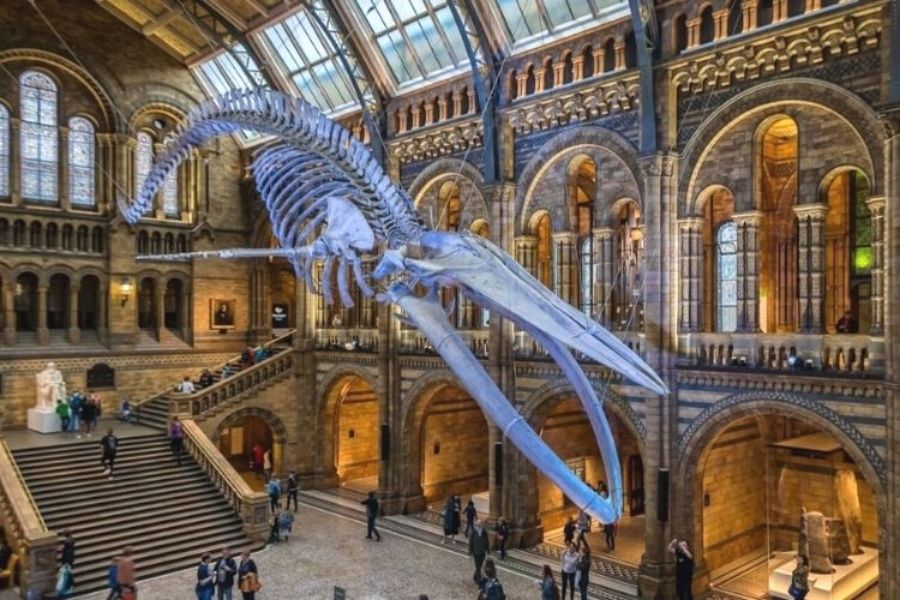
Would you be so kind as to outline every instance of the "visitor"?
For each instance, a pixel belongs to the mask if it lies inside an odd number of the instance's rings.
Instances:
[[[846,334],[849,333],[856,333],[858,330],[857,324],[852,315],[851,311],[847,310],[840,319],[836,322],[836,329],[838,333]]]
[[[574,520],[571,516],[568,516],[565,523],[563,530],[564,540],[564,545],[567,546],[570,544],[574,543],[574,537],[576,526]]]
[[[268,447],[265,451],[263,455],[263,468],[264,480],[267,481],[271,480],[273,470],[272,449]]]
[[[114,477],[114,464],[118,447],[118,439],[114,434],[113,429],[110,428],[106,436],[102,438],[100,443],[102,448],[102,453],[101,464],[104,468],[104,473],[111,481]]]
[[[809,592],[809,575],[810,569],[808,557],[802,554],[798,554],[796,558],[796,566],[792,573],[791,580],[791,584],[787,593],[795,600],[804,600]]]
[[[281,510],[280,504],[277,504],[272,511],[269,521],[270,530],[269,543],[276,543],[281,541],[280,535],[279,518]]]
[[[462,510],[462,505],[459,496],[455,495],[453,496],[454,508],[453,512],[454,518],[454,529],[455,535],[458,535],[461,528]]]
[[[229,364],[225,364],[221,371],[221,379],[225,379],[231,376],[234,372],[234,368]]]
[[[469,538],[469,552],[473,559],[475,568],[473,578],[476,584],[480,585],[482,581],[482,567],[489,549],[489,541],[487,532],[480,519],[476,519],[473,530]]]
[[[371,539],[374,534],[376,541],[380,542],[381,538],[380,534],[376,528],[375,522],[378,514],[379,506],[374,491],[369,491],[366,499],[361,502],[361,504],[365,505],[367,513],[367,532],[366,539]]]
[[[241,355],[241,369],[245,369],[254,366],[254,353],[253,349],[249,346],[247,346]]]
[[[235,575],[237,568],[235,561],[231,556],[228,548],[223,548],[220,557],[215,564],[214,570],[216,575],[216,594],[217,600],[232,600]]]
[[[119,592],[117,579],[118,565],[118,557],[113,557],[108,567],[107,574],[107,586],[109,590],[107,600],[113,600],[121,597]]]
[[[570,600],[574,599],[575,585],[575,575],[577,571],[579,556],[574,546],[570,544],[562,555],[561,564],[562,594],[563,600],[565,599],[567,589],[569,590]]]
[[[90,396],[83,401],[81,412],[81,418],[84,436],[90,437],[95,429],[98,416],[98,406]]]
[[[442,524],[443,528],[442,543],[443,545],[449,539],[451,543],[455,541],[455,537],[458,533],[458,529],[455,529],[455,521],[454,517],[455,509],[455,502],[453,496],[448,496],[445,506],[442,512]]]
[[[215,575],[209,563],[210,557],[210,553],[204,553],[198,566],[197,571],[197,582],[195,588],[196,595],[198,600],[212,600],[214,591],[214,585]]]
[[[477,511],[474,504],[473,500],[470,499],[468,502],[466,507],[463,512],[466,520],[465,534],[464,535],[468,538],[471,532],[474,527],[474,521],[477,515]]]
[[[548,564],[543,565],[542,579],[538,580],[537,583],[541,590],[541,600],[559,600],[560,596],[552,571]]]
[[[271,478],[266,485],[267,492],[269,497],[271,510],[274,512],[278,506],[281,493],[281,486],[280,481],[276,478]]]
[[[578,513],[577,528],[578,534],[576,542],[576,550],[580,549],[582,544],[589,549],[589,545],[586,537],[589,532],[591,527],[589,515],[583,510]]]
[[[277,520],[280,536],[283,541],[289,541],[289,536],[291,533],[294,520],[294,516],[293,513],[286,509],[278,514]]]
[[[603,531],[608,552],[613,552],[615,549],[615,540],[618,528],[618,522],[603,523]]]
[[[671,541],[668,547],[669,551],[674,554],[676,566],[675,570],[676,590],[676,596],[677,600],[693,600],[692,591],[692,585],[694,565],[694,560],[688,544],[686,540],[679,541],[677,538]]]
[[[504,600],[506,596],[502,586],[498,579],[495,565],[492,559],[487,558],[483,566],[484,576],[482,580],[480,592],[478,596],[479,600]]]
[[[262,474],[263,462],[265,451],[259,443],[257,443],[252,447],[251,454],[251,468],[260,475]]]
[[[134,410],[129,400],[126,397],[121,404],[119,414],[119,420],[120,420],[126,423],[130,423],[134,421]]]
[[[214,379],[212,374],[209,369],[204,369],[200,377],[198,382],[201,389],[206,388],[210,386],[214,383]]]
[[[255,600],[255,594],[261,587],[258,576],[258,569],[255,562],[251,557],[250,550],[244,550],[241,555],[241,561],[238,570],[238,586],[242,595],[242,600]]]
[[[263,346],[257,346],[254,352],[254,362],[257,364],[265,360],[266,356],[266,352]]]
[[[55,409],[56,412],[60,418],[61,424],[61,432],[67,432],[70,424],[70,408],[67,403],[60,399],[61,400],[57,400],[57,405]]]
[[[84,399],[80,392],[76,390],[72,394],[69,399],[70,415],[70,431],[77,433],[77,437],[81,439],[81,418]]]
[[[67,563],[62,563],[59,568],[55,590],[56,594],[55,598],[70,598],[74,592],[74,579],[71,566]]]
[[[587,592],[591,567],[590,551],[586,549],[581,552],[577,567],[576,584],[579,588],[581,600],[587,600]]]
[[[183,425],[178,416],[174,415],[169,427],[170,448],[176,459],[179,467],[181,464],[181,459],[184,449],[184,434]]]
[[[64,538],[60,545],[58,550],[59,554],[59,562],[67,564],[71,567],[74,567],[76,555],[76,542],[71,529],[66,529],[64,532]]]
[[[509,526],[504,517],[500,516],[497,523],[496,530],[496,536],[498,548],[499,550],[500,560],[505,560],[507,554],[506,551],[506,547],[509,535]]]
[[[294,512],[297,512],[298,508],[298,499],[299,485],[298,478],[295,472],[291,471],[289,474],[287,482],[287,495],[286,510],[290,510],[291,502],[293,499],[294,508]]]
[[[186,394],[191,394],[195,392],[195,387],[189,376],[185,376],[180,384],[175,388],[179,393]]]
[[[132,557],[133,550],[129,545],[122,549],[122,554],[117,563],[116,579],[118,594],[122,598],[126,592],[133,598],[136,594],[136,572],[134,559]]]

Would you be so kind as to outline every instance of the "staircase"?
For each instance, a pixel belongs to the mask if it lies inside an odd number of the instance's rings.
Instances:
[[[115,480],[108,480],[99,464],[101,451],[97,439],[65,445],[18,450],[12,453],[47,527],[61,534],[70,527],[76,539],[75,577],[78,594],[105,588],[107,566],[124,546],[132,545],[140,580],[195,565],[204,551],[214,551],[226,546],[239,549],[255,546],[242,530],[242,522],[225,498],[193,458],[185,454],[179,467],[171,454],[166,436],[160,433],[120,439]]]

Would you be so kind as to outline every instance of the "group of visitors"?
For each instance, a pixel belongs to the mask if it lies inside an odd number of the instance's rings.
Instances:
[[[198,600],[212,600],[214,596],[219,600],[232,600],[235,583],[242,596],[242,600],[255,600],[255,595],[262,587],[259,578],[258,568],[249,551],[245,550],[241,555],[240,563],[236,562],[228,548],[223,548],[219,557],[213,563],[210,553],[204,553],[197,568],[197,581],[195,589]]]
[[[267,484],[271,477],[273,470],[273,461],[272,448],[265,448],[257,442],[251,449],[250,458],[250,470],[256,472]]]
[[[65,399],[58,400],[55,410],[60,419],[61,431],[76,433],[77,438],[84,436],[90,437],[95,429],[102,412],[102,403],[98,394],[94,392],[85,395],[76,389]]]
[[[270,501],[271,516],[269,521],[270,527],[269,543],[275,543],[289,540],[298,507],[299,479],[295,472],[291,471],[284,483],[277,477],[269,477],[265,485],[266,492]],[[287,497],[283,510],[280,501],[283,494]],[[295,508],[291,512],[291,502]]]

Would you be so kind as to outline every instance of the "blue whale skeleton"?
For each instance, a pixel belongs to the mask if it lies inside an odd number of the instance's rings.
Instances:
[[[135,223],[152,208],[153,199],[168,175],[195,148],[214,137],[248,130],[275,137],[277,141],[259,150],[253,164],[255,180],[280,248],[253,248],[143,256],[147,260],[182,260],[188,258],[284,257],[313,293],[321,293],[328,304],[334,301],[331,284],[316,285],[312,266],[323,262],[320,282],[333,282],[335,265],[338,293],[344,306],[354,306],[349,284],[351,275],[362,293],[380,302],[396,304],[434,347],[482,409],[519,451],[584,511],[604,523],[615,522],[622,514],[622,479],[615,441],[595,390],[569,350],[574,350],[656,393],[668,394],[667,386],[645,362],[617,338],[551,292],[506,253],[487,240],[473,234],[429,230],[419,216],[408,193],[392,182],[361,141],[304,100],[269,90],[241,90],[212,99],[198,106],[167,140],[164,150],[158,155],[135,200],[118,197],[119,211],[128,222]],[[493,314],[508,318],[545,348],[572,385],[593,428],[604,465],[610,496],[603,497],[578,478],[538,435],[501,392],[452,325],[438,298],[438,287],[452,287]],[[378,261],[371,276],[382,288],[377,294],[371,287],[362,267],[363,254]],[[431,290],[422,296],[413,292],[417,283]]]

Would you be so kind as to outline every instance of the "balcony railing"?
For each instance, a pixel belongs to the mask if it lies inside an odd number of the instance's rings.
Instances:
[[[692,333],[679,336],[679,364],[683,366],[694,366],[748,368],[763,370],[799,370],[851,376],[881,376],[884,371],[884,338],[860,334],[843,334],[839,335],[811,334],[723,333]]]

